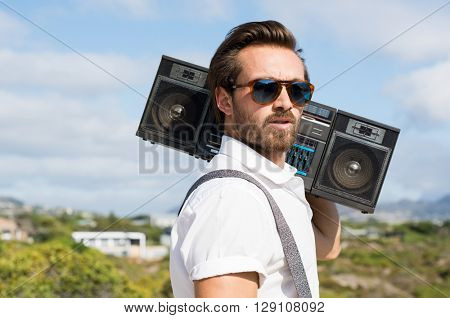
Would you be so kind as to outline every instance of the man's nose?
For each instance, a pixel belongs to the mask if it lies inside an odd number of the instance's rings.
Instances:
[[[279,96],[278,97],[274,102],[273,106],[274,110],[281,110],[285,111],[290,109],[294,106],[293,105],[290,99],[287,91],[285,86],[282,86],[282,89]]]

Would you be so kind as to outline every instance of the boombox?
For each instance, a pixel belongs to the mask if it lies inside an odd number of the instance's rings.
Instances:
[[[296,175],[304,180],[305,191],[317,196],[360,210],[364,213],[373,213],[392,155],[400,130],[396,128],[331,107],[311,101],[304,109],[295,143],[286,154],[286,162],[297,169]],[[223,130],[217,123],[212,107],[212,97],[206,83],[208,69],[169,57],[163,56],[136,135],[146,140],[180,150],[201,159],[209,160],[219,151]]]

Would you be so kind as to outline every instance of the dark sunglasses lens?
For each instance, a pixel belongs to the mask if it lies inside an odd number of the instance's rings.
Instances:
[[[256,102],[262,104],[269,103],[276,99],[278,91],[278,85],[279,85],[276,81],[268,79],[262,79],[264,80],[259,80],[254,83],[253,90],[253,97]]]
[[[291,98],[295,104],[301,104],[305,102],[310,101],[312,97],[312,92],[310,87],[307,83],[299,82],[294,82],[290,87],[290,94]]]

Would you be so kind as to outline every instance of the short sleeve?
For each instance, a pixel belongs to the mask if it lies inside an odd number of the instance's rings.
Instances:
[[[221,180],[222,182],[215,182],[216,186],[209,186],[207,191],[200,191],[187,202],[185,209],[189,209],[191,223],[186,235],[181,251],[190,279],[195,280],[226,274],[244,272],[258,272],[260,281],[258,286],[262,286],[267,275],[266,268],[271,256],[271,250],[268,236],[270,223],[267,219],[271,214],[270,207],[261,191],[253,185],[244,180]]]

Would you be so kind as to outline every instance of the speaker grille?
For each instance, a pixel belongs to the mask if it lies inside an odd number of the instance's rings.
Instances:
[[[331,180],[335,185],[337,187],[350,190],[356,193],[361,193],[370,185],[370,181],[374,174],[373,168],[375,164],[371,153],[361,147],[355,147],[351,148],[343,149],[337,151],[338,155],[332,154],[333,158],[331,160],[332,164],[329,168],[329,175],[332,177]]]
[[[317,183],[317,187],[332,194],[343,196],[369,205],[375,203],[377,196],[390,154],[390,149],[335,131],[330,141],[330,145],[326,154],[322,167],[324,167],[320,172]]]
[[[151,106],[149,115],[144,123],[144,127],[182,143],[187,144],[192,144],[196,142],[197,136],[197,130],[203,121],[205,109],[208,105],[210,96],[209,91],[184,83],[167,78],[162,76],[158,76],[153,93],[150,99]]]

